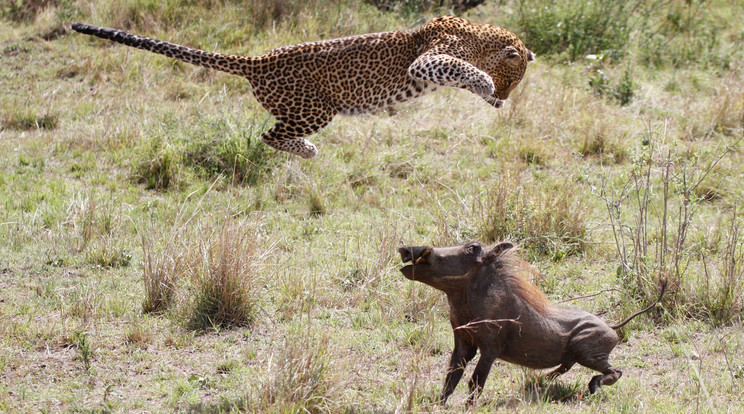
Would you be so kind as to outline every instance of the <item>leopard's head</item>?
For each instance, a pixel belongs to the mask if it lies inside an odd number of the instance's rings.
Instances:
[[[495,98],[505,101],[522,79],[525,73],[528,63],[534,61],[535,57],[534,53],[529,50],[515,34],[505,29],[489,25],[484,25],[485,36],[481,36],[483,43],[482,48],[483,54],[477,65],[482,70],[489,74],[494,82],[495,90]]]

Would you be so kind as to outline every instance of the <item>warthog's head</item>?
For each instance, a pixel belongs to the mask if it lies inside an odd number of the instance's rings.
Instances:
[[[413,246],[402,247],[398,249],[403,263],[412,262],[400,269],[404,276],[411,280],[420,281],[441,290],[447,290],[448,288],[461,287],[467,282],[467,275],[475,268],[513,247],[511,243],[506,242],[500,243],[492,247],[485,247],[476,241],[462,245],[447,247]]]

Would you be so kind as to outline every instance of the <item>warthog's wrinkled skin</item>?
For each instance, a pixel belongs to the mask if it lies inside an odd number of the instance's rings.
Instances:
[[[453,328],[455,344],[441,397],[441,403],[445,403],[462,377],[466,365],[480,349],[481,355],[469,384],[470,392],[469,403],[473,402],[481,392],[492,365],[497,358],[534,369],[558,367],[549,374],[551,378],[565,373],[576,363],[602,373],[593,377],[589,383],[589,392],[594,393],[598,387],[615,383],[623,373],[608,362],[609,355],[620,340],[615,331],[634,317],[652,308],[657,302],[615,326],[610,326],[598,317],[582,310],[559,307],[551,303],[526,277],[535,270],[526,262],[517,257],[511,243],[505,242],[488,247],[475,243],[449,247],[411,246],[398,249],[403,262],[413,262],[400,270],[406,278],[425,283],[446,293],[450,308],[450,320]]]

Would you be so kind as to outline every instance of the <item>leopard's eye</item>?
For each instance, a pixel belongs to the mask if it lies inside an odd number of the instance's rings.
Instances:
[[[510,46],[506,48],[505,52],[506,54],[505,59],[505,63],[511,66],[516,66],[520,65],[522,61],[520,53],[515,48]]]

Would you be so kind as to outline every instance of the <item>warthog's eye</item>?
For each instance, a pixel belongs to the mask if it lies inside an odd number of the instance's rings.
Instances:
[[[465,247],[467,254],[476,254],[481,252],[482,251],[482,247],[480,243],[477,242],[468,243]]]

